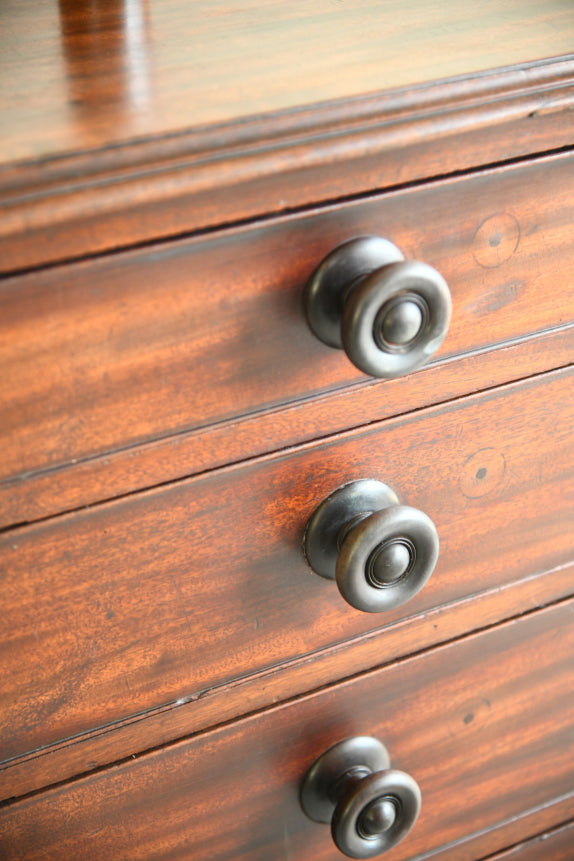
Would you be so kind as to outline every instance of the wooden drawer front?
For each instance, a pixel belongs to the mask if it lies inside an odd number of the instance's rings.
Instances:
[[[571,227],[574,220],[574,157],[567,155],[511,168],[494,170],[248,227],[47,270],[4,280],[1,286],[0,340],[3,372],[0,398],[2,478],[22,474],[220,421],[364,380],[342,353],[324,346],[309,333],[300,304],[303,285],[324,256],[338,244],[356,235],[377,234],[393,240],[406,255],[434,265],[450,283],[454,310],[450,330],[437,359],[465,354],[574,320],[574,258]],[[458,394],[466,391],[463,377]]]
[[[516,846],[493,857],[491,856],[490,861],[571,861],[573,856],[574,838],[574,823],[571,823]]]
[[[298,796],[301,779],[318,755],[338,741],[353,735],[374,735],[386,744],[394,767],[412,774],[422,790],[422,812],[413,830],[398,847],[383,856],[391,861],[438,857],[470,859],[504,848],[504,824],[513,824],[517,816],[574,795],[572,670],[574,666],[574,604],[570,601],[309,696],[63,786],[9,805],[0,812],[0,845],[3,859],[69,859],[81,857],[104,859],[206,859],[224,861],[338,859],[342,857],[333,847],[328,826],[311,823],[300,810]],[[480,838],[481,854],[472,854],[472,835]]]
[[[67,737],[168,703],[189,702],[211,687],[306,655],[428,610],[564,564],[574,559],[574,434],[573,368],[355,431],[336,438],[96,508],[4,533],[0,539],[3,605],[0,662],[2,677],[2,760]],[[343,601],[334,583],[318,577],[307,567],[300,549],[305,522],[318,503],[338,486],[366,476],[389,483],[402,502],[428,513],[438,530],[442,545],[436,570],[424,589],[405,606],[383,614],[359,613]],[[380,641],[380,662],[385,660],[384,632]]]

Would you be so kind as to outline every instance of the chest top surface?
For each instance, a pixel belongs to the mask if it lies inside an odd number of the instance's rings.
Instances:
[[[313,3],[252,0],[189,3],[184,0],[108,0],[102,3],[71,0],[5,0],[0,11],[0,166],[124,143],[252,116],[433,81],[568,54],[574,43],[574,6],[567,0],[469,0],[463,4],[448,0],[412,0],[399,4],[385,0],[319,0]]]

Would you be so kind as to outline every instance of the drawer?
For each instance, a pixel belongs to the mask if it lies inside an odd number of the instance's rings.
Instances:
[[[574,157],[564,155],[517,166],[491,170],[247,226],[4,279],[1,283],[0,339],[3,373],[0,397],[2,477],[29,479],[31,473],[222,422],[367,381],[341,351],[326,346],[312,335],[305,322],[301,299],[304,285],[325,255],[349,238],[371,234],[390,238],[407,256],[435,266],[450,285],[453,303],[452,325],[432,365],[476,354],[574,320],[574,260],[571,225],[574,220]],[[431,403],[440,392],[428,385],[425,398],[382,381],[390,389],[386,416]],[[469,390],[463,373],[455,373],[451,397]],[[474,388],[491,385],[486,369]],[[112,494],[103,486],[100,499]]]
[[[385,661],[385,634],[435,608],[441,608],[564,565],[574,560],[574,514],[573,475],[574,369],[566,369],[403,417],[383,422],[327,440],[87,510],[7,532],[0,536],[3,604],[0,664],[3,680],[1,719],[3,761],[73,736],[163,707],[190,706],[214,687],[293,662],[368,634],[380,638],[375,664]],[[320,502],[342,484],[365,478],[380,479],[392,488],[402,503],[425,512],[436,525],[441,543],[437,568],[425,587],[408,603],[384,613],[359,612],[344,601],[333,582],[316,575],[306,564],[301,547],[306,521]],[[406,633],[403,649],[417,651]],[[481,626],[480,610],[471,624]]]
[[[508,846],[508,833],[532,837],[541,818],[550,828],[574,810],[574,786],[572,669],[574,665],[574,603],[569,601],[298,699],[73,782],[9,804],[0,811],[0,844],[3,859],[62,859],[84,857],[103,859],[183,859],[229,861],[337,859],[342,857],[332,844],[329,826],[312,823],[302,812],[298,796],[305,773],[323,751],[350,736],[372,736],[382,741],[389,751],[392,767],[410,774],[420,787],[423,802],[419,819],[404,840],[382,857],[395,861],[435,858],[463,861],[484,856]]]

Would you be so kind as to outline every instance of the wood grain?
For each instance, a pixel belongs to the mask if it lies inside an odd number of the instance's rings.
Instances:
[[[574,711],[569,682],[574,654],[574,605],[571,601],[284,705],[78,781],[8,805],[0,811],[0,844],[6,859],[64,859],[82,856],[101,859],[208,858],[212,861],[333,859],[338,857],[327,827],[310,823],[299,809],[299,785],[308,767],[323,750],[349,735],[368,734],[381,738],[388,747],[394,766],[412,774],[421,787],[423,802],[420,818],[410,835],[386,857],[393,861],[447,856],[459,840],[468,848],[475,834],[485,846],[484,836],[491,832],[491,848],[500,849],[495,829],[572,794],[574,761],[568,754],[574,723]]]
[[[395,766],[411,771],[423,788],[423,813],[416,830],[388,861],[506,859],[565,861],[571,857],[574,790],[572,667],[574,655],[573,245],[574,181],[574,8],[569,0],[451,0],[272,2],[268,0],[5,0],[0,5],[0,488],[0,858],[5,859],[212,859],[222,861],[326,861],[337,857],[326,828],[311,825],[300,813],[300,779],[317,754],[346,734],[372,732],[388,744]],[[307,276],[334,244],[364,232],[383,234],[444,272],[456,304],[451,332],[435,362],[407,379],[383,383],[362,378],[343,357],[313,341],[302,321],[300,298]],[[439,564],[427,587],[408,605],[380,618],[360,614],[306,567],[300,547],[304,524],[319,500],[345,481],[368,476],[382,479],[436,522],[442,543]]]
[[[533,839],[523,843],[494,856],[488,856],[493,861],[570,861],[574,844],[574,823],[570,823],[564,826],[542,834]]]
[[[73,154],[52,160],[12,165],[0,171],[2,218],[0,222],[0,272],[8,272],[232,223],[420,180],[572,146],[572,110],[574,106],[574,59],[568,58],[513,67],[509,70],[332,103],[144,141]]]
[[[0,800],[14,798],[95,770],[114,762],[235,719],[282,700],[294,697],[397,659],[542,607],[572,595],[574,563],[567,565],[486,590],[407,617],[385,626],[383,655],[379,632],[375,630],[259,673],[215,687],[188,701],[178,701],[134,717],[85,733],[0,764]],[[553,811],[538,810],[532,834],[558,821],[553,803]],[[503,831],[509,837],[498,845],[505,846],[524,835],[523,826],[515,822],[506,824]],[[459,845],[451,861],[476,861],[476,856],[463,854]],[[567,818],[572,809],[571,802],[562,813]]]
[[[570,819],[574,808],[574,793],[569,793],[547,804],[543,804],[534,809],[530,808],[522,814],[512,818],[493,829],[487,829],[480,834],[475,834],[456,842],[447,849],[443,849],[440,854],[440,861],[474,861],[478,858],[486,861],[496,852],[530,836],[538,835],[542,832]]]
[[[3,613],[0,661],[4,682],[2,694],[3,760],[180,699],[196,698],[210,687],[255,673],[442,604],[567,563],[573,558],[572,438],[574,369],[568,369],[396,420],[380,423],[322,442],[82,512],[1,535]],[[343,483],[362,477],[380,478],[394,488],[402,502],[423,509],[436,524],[442,543],[438,568],[424,590],[406,606],[378,618],[352,610],[343,602],[334,584],[317,577],[305,566],[300,547],[305,523],[318,502]]]
[[[572,49],[574,14],[570,4],[555,0],[509,0],[502,9],[498,0],[475,0],[465,3],[413,0],[398,7],[376,0],[338,4],[317,0],[311,13],[306,2],[188,2],[184,0],[83,2],[29,0],[24,4],[9,0],[2,4],[0,35],[3,82],[0,121],[3,131],[0,162],[34,159],[122,142],[332,99],[429,81],[569,53]]]
[[[372,234],[390,237],[408,257],[420,258],[440,270],[451,287],[454,309],[449,333],[436,358],[445,359],[503,343],[574,321],[574,260],[571,225],[574,220],[574,158],[569,154],[503,170],[495,170],[230,231],[8,279],[1,282],[0,355],[4,372],[0,389],[2,476],[6,478],[38,471],[286,403],[294,402],[366,380],[341,352],[322,345],[307,329],[301,306],[302,287],[328,251],[352,236]],[[457,393],[468,391],[463,376]]]
[[[567,365],[574,354],[574,325],[567,324],[538,335],[529,336],[456,358],[436,361],[422,372],[381,384],[375,381],[352,385],[315,398],[233,419],[135,446],[130,446],[105,455],[75,462],[59,468],[23,475],[0,482],[0,528],[27,522],[129,494],[297,444],[325,437],[363,424],[367,415],[372,422],[454,398],[462,391],[472,393]]]

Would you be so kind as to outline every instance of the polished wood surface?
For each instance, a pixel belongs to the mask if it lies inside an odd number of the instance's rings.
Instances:
[[[329,440],[123,500],[6,533],[0,536],[4,602],[0,662],[3,677],[1,738],[3,760],[177,701],[193,700],[212,687],[268,669],[416,614],[569,562],[573,556],[574,500],[569,490],[572,480],[573,369],[568,369],[345,434]],[[403,607],[380,616],[356,612],[343,601],[334,583],[314,575],[303,560],[301,544],[305,523],[317,504],[338,486],[364,476],[388,482],[402,502],[421,509],[433,519],[442,542],[437,570],[422,592]],[[384,660],[384,631],[380,655]]]
[[[574,844],[574,823],[570,823],[539,836],[494,856],[490,861],[571,861]]]
[[[305,400],[279,408],[262,410],[249,415],[114,451],[102,456],[76,461],[60,467],[23,475],[0,482],[0,528],[28,522],[118,497],[224,466],[229,463],[270,453],[292,445],[328,436],[362,424],[366,416],[375,421],[457,397],[461,391],[474,392],[568,365],[574,352],[574,324],[567,324],[542,333],[505,342],[502,349],[495,347],[444,361],[438,361],[415,375],[387,382],[369,381],[330,392],[310,401]]]
[[[365,633],[266,671],[205,690],[198,698],[180,701],[146,712],[145,718],[114,722],[101,730],[68,739],[0,764],[0,800],[19,797],[124,759],[127,751],[152,750],[208,728],[225,723],[278,702],[395,660],[540,608],[571,596],[574,573],[574,562],[540,573],[532,574],[501,586],[495,586],[429,610],[423,609],[384,629],[384,656],[381,655],[381,634],[376,630]],[[562,816],[548,819],[542,810],[536,815],[540,830],[569,817],[573,808],[571,802],[566,805]],[[511,835],[502,845],[510,845],[526,833],[519,818],[504,830]],[[465,856],[466,861],[477,861],[475,855]],[[463,861],[459,853],[452,861]]]
[[[0,390],[2,472],[5,479],[31,473],[173,435],[365,381],[342,352],[326,347],[311,334],[304,319],[301,297],[306,280],[328,252],[350,237],[373,234],[392,239],[407,257],[420,259],[436,267],[449,283],[453,298],[453,316],[447,337],[436,358],[442,360],[502,345],[574,321],[574,262],[571,225],[574,220],[574,158],[568,154],[506,169],[499,169],[243,228],[4,280],[2,287],[3,313],[0,317],[0,353],[5,372]],[[401,389],[396,401],[391,394],[387,413],[409,407]],[[466,378],[461,375],[457,395],[469,390]],[[16,523],[26,519],[16,511]]]
[[[228,6],[210,4],[200,25],[194,15],[206,5],[177,0],[149,5],[148,16],[136,0],[61,4],[62,34],[55,4],[30,2],[2,5],[5,73],[3,124],[7,149],[0,167],[0,272],[10,272],[182,234],[394,185],[573,145],[571,113],[574,102],[574,56],[538,61],[414,87],[397,86],[403,77],[381,75],[389,57],[405,61],[411,78],[419,59],[432,57],[431,67],[419,76],[452,73],[449,60],[461,50],[467,72],[472,55],[464,46],[478,39],[489,62],[504,63],[547,55],[541,46],[547,35],[550,54],[571,49],[572,13],[569,3],[516,0],[501,7],[499,0],[477,3],[338,3],[322,0],[309,16],[307,4],[242,4],[227,16]],[[270,50],[269,63],[286,62],[290,74],[257,74],[243,95],[260,95],[295,78],[311,89],[305,98],[320,97],[313,89],[323,56],[329,59],[326,79],[335,100],[237,119],[235,113],[257,109],[236,95],[242,67],[210,54],[210,39],[223,39],[226,58],[236,48],[249,54],[246,69],[256,68],[260,50]],[[197,97],[209,82],[208,67],[196,64],[198,41],[227,83],[204,94],[206,106],[217,105],[219,95],[232,102],[230,111],[222,111],[223,124],[201,125]],[[368,85],[343,68],[335,46],[345,55],[347,45],[354,70],[369,69],[368,52],[376,48],[374,94],[360,95]],[[292,14],[296,33],[305,40],[293,48],[283,29]],[[261,30],[253,29],[259,12],[279,22]],[[397,36],[394,47],[377,48],[389,32]],[[186,46],[169,57],[174,42],[184,39]],[[525,31],[542,40],[535,51]],[[305,93],[287,97],[295,106]],[[373,16],[385,25],[370,29]],[[323,32],[316,53],[317,28]],[[151,43],[149,64],[144,44]],[[326,39],[332,25],[338,35]],[[314,67],[307,75],[305,61]]]
[[[0,46],[2,83],[0,163],[39,158],[187,129],[237,118],[567,54],[574,45],[574,11],[570,3],[559,0],[470,0],[464,4],[439,0],[410,0],[404,3],[317,0],[311,10],[304,0],[286,3],[246,0],[240,3],[173,0],[58,0],[4,0],[0,13]]]
[[[392,861],[433,857],[464,859],[476,836],[486,854],[503,848],[499,831],[523,816],[522,827],[528,835],[527,811],[534,815],[554,802],[559,816],[567,797],[573,803],[574,759],[568,754],[574,722],[570,682],[574,651],[574,605],[572,600],[277,707],[77,781],[16,802],[0,810],[0,845],[5,861],[86,857],[136,859],[194,858],[215,861],[303,861],[337,859],[328,828],[310,822],[300,810],[298,794],[302,777],[320,752],[349,735],[370,734],[387,744],[394,767],[410,772],[421,787],[423,802],[420,818],[409,836],[385,857]]]
[[[364,0],[278,0],[4,0],[0,5],[0,659],[0,855],[4,859],[218,859],[222,861],[335,861],[329,831],[303,818],[297,801],[301,778],[318,753],[347,734],[372,732],[388,744],[395,766],[411,771],[423,789],[423,818],[389,861],[570,860],[574,799],[572,667],[574,663],[573,289],[574,7],[571,0]],[[444,273],[454,294],[454,324],[435,362],[407,378],[383,382],[360,376],[344,356],[313,340],[303,320],[300,295],[311,271],[333,246],[358,233],[380,233]],[[368,475],[388,482],[402,501],[429,513],[442,543],[436,572],[417,598],[383,617],[357,613],[305,564],[300,543],[309,513],[337,485]]]

